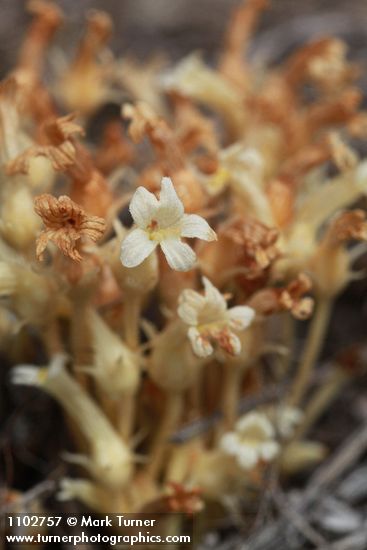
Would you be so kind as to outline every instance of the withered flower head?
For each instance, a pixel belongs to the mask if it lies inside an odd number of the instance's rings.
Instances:
[[[54,170],[59,171],[64,171],[75,163],[76,157],[76,149],[74,143],[74,136],[78,135],[84,135],[84,131],[79,125],[74,122],[75,114],[70,114],[63,117],[53,119],[46,122],[42,128],[42,133],[48,145],[38,145],[30,147],[8,163],[6,167],[7,174],[12,175],[19,173],[28,174],[32,159],[42,156],[47,158],[51,163]]]
[[[174,106],[175,116],[176,136],[182,150],[187,154],[201,147],[214,158],[218,153],[219,146],[214,124],[212,120],[204,115],[195,105],[191,99],[184,97],[179,94],[171,94]]]
[[[152,108],[147,104],[143,102],[137,102],[136,105],[127,104],[123,106],[123,117],[131,122],[128,131],[131,138],[135,143],[141,142],[146,135],[148,137],[154,149],[159,161],[164,164],[164,171],[171,170],[178,170],[184,167],[184,159],[176,137],[172,129],[164,119],[156,114]]]
[[[325,238],[331,246],[335,246],[344,242],[351,240],[367,240],[367,228],[366,213],[362,210],[356,209],[351,211],[347,211],[337,215],[330,224]]]
[[[76,116],[75,113],[70,113],[70,114],[47,121],[45,123],[43,127],[43,131],[45,135],[48,139],[51,144],[57,145],[62,143],[67,140],[71,140],[74,136],[79,135],[84,136],[85,132],[75,121]]]
[[[266,288],[259,291],[252,296],[248,303],[252,307],[259,313],[267,315],[283,311],[290,311],[294,317],[301,320],[306,319],[310,316],[313,310],[314,302],[312,298],[304,295],[312,289],[312,283],[310,277],[304,273],[300,273],[295,280],[291,281],[286,287],[278,288]]]
[[[314,300],[310,297],[305,297],[305,294],[311,290],[312,284],[310,277],[304,273],[300,273],[295,280],[291,281],[284,290],[282,290],[279,296],[279,303],[283,309],[288,310],[298,319],[305,319],[309,317],[313,310]]]
[[[174,482],[168,482],[170,494],[165,498],[169,512],[182,513],[189,515],[199,512],[204,508],[204,504],[201,495],[202,492],[200,488],[193,488],[189,489],[183,486],[182,484]]]
[[[81,261],[82,258],[77,248],[77,241],[84,237],[88,238],[95,242],[103,235],[106,227],[105,221],[101,218],[88,215],[79,205],[74,202],[67,196],[54,197],[48,194],[43,194],[35,198],[35,211],[42,219],[46,228],[40,235],[37,240],[36,254],[38,259],[42,260],[44,251],[49,240],[55,243],[62,252],[65,255],[76,261]]]
[[[308,64],[308,73],[312,80],[325,92],[335,92],[336,89],[346,85],[358,76],[358,69],[355,65],[348,63],[346,55],[347,53],[347,45],[339,39],[334,38],[326,40],[324,53],[311,58]]]
[[[122,109],[122,114],[124,118],[130,121],[129,134],[132,140],[136,143],[140,142],[150,130],[152,128],[159,122],[159,118],[151,107],[147,104],[143,102],[139,102],[135,105],[129,104],[125,104]]]
[[[247,272],[246,276],[249,278],[257,277],[262,271],[266,269],[279,254],[276,244],[279,234],[277,229],[268,227],[257,220],[251,219],[242,220],[238,219],[224,230],[224,235],[230,238],[233,243],[240,246],[241,266],[245,268]]]

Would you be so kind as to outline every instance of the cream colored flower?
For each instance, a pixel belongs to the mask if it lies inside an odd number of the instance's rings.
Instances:
[[[245,415],[238,420],[235,426],[235,431],[224,434],[220,442],[221,449],[227,454],[233,456],[241,467],[245,469],[251,469],[256,466],[259,461],[269,462],[275,458],[279,451],[279,445],[275,439],[275,429],[264,413],[253,412]]]
[[[191,289],[186,289],[180,294],[179,301],[178,314],[183,321],[190,326],[188,332],[188,336],[191,342],[194,353],[201,357],[206,357],[212,354],[214,350],[212,341],[216,342],[220,348],[232,355],[238,355],[241,350],[241,344],[239,338],[233,331],[241,331],[247,328],[251,323],[255,315],[254,309],[246,306],[238,306],[228,309],[225,297],[212,284],[205,276],[202,279],[205,291],[203,295]]]
[[[277,430],[281,436],[285,438],[289,438],[293,436],[297,427],[302,420],[303,414],[301,410],[293,407],[287,406],[281,406],[276,410],[275,415],[275,423]]]
[[[160,245],[170,267],[178,271],[187,271],[192,268],[196,260],[196,256],[193,250],[185,243],[181,241],[181,237],[198,238],[208,241],[216,240],[216,234],[201,216],[194,214],[185,214],[183,205],[177,195],[170,178],[164,176],[162,180],[159,200],[144,187],[139,187],[136,191],[130,204],[130,211],[136,226],[122,242],[121,261],[124,266],[130,268],[135,267],[140,264]]]

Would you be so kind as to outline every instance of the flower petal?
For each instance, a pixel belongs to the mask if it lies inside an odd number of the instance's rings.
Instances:
[[[233,356],[235,356],[239,354],[241,350],[241,342],[237,335],[236,335],[228,329],[224,329],[213,334],[213,336],[221,349]]]
[[[240,442],[238,435],[234,432],[226,432],[221,438],[219,444],[220,448],[227,454],[231,455],[235,455],[240,452],[241,445]]]
[[[158,200],[153,193],[150,192],[145,188],[141,186],[136,189],[129,206],[129,209],[134,221],[141,229],[145,229],[152,219],[156,219],[159,206]]]
[[[208,306],[210,305],[213,311],[217,312],[218,317],[227,310],[227,303],[224,297],[214,285],[210,281],[207,277],[203,276],[202,281],[205,291],[205,296]]]
[[[125,238],[122,243],[120,260],[124,266],[130,268],[135,267],[142,263],[153,251],[157,245],[157,241],[150,240],[147,235],[146,232],[139,228],[131,231]]]
[[[268,441],[264,443],[263,443],[260,448],[260,454],[262,459],[266,461],[270,461],[274,459],[277,455],[279,452],[279,444],[275,441]]]
[[[271,423],[267,417],[263,413],[257,412],[251,412],[244,415],[237,421],[235,426],[236,432],[240,433],[242,437],[246,437],[246,433],[252,433],[257,432],[259,440],[268,439],[274,436],[274,429]]]
[[[186,289],[181,292],[179,299],[179,304],[177,312],[179,316],[186,324],[191,325],[198,325],[198,315],[201,310],[205,305],[205,299],[202,295],[195,291],[191,289]]]
[[[229,309],[228,312],[229,324],[231,329],[240,331],[246,329],[252,322],[255,316],[255,311],[251,308],[247,306],[236,306]]]
[[[170,239],[165,239],[160,242],[160,245],[168,263],[171,268],[178,271],[187,271],[191,269],[194,265],[196,260],[196,254],[186,243],[182,243],[179,239],[173,238],[168,238]]]
[[[194,214],[184,214],[181,229],[181,236],[191,238],[198,238],[206,241],[210,241],[217,240],[216,232],[211,228],[206,220],[202,217],[198,215]]]
[[[254,467],[257,463],[259,459],[258,449],[247,445],[242,445],[240,451],[237,455],[237,460],[240,466],[245,469],[250,469]]]
[[[175,190],[171,179],[167,177],[162,178],[158,212],[157,213],[157,220],[160,228],[167,228],[177,223],[182,217],[184,213],[184,207]]]
[[[195,327],[191,327],[188,331],[188,336],[190,340],[194,353],[199,357],[206,357],[210,356],[213,352],[213,347],[210,342],[209,339],[200,334],[200,333]]]

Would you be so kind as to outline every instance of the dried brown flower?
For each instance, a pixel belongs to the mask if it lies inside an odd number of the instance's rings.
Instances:
[[[6,170],[9,175],[20,173],[28,173],[31,159],[39,156],[43,156],[49,159],[55,171],[65,171],[70,167],[75,164],[76,158],[76,148],[74,138],[75,135],[84,135],[84,130],[74,122],[75,117],[74,113],[69,115],[48,121],[43,125],[42,132],[44,140],[53,144],[49,145],[37,145],[27,149],[17,157],[9,162],[6,167]]]
[[[201,496],[202,491],[198,488],[187,489],[182,484],[174,482],[169,482],[169,486],[171,494],[166,497],[167,506],[170,512],[180,513],[184,513],[188,515],[192,515],[202,510],[204,506]]]
[[[169,173],[168,168],[172,171],[182,169],[185,163],[184,158],[173,131],[164,119],[156,114],[150,106],[143,102],[139,102],[135,105],[127,104],[123,106],[123,117],[130,121],[129,134],[132,140],[136,143],[140,142],[146,136],[148,137],[153,146],[159,162],[167,168],[165,173]]]
[[[95,242],[103,235],[106,227],[105,221],[98,217],[88,215],[79,205],[74,202],[67,196],[54,197],[48,194],[43,194],[35,198],[34,203],[36,212],[42,219],[46,228],[40,235],[37,240],[36,254],[38,259],[42,260],[44,251],[49,240],[55,243],[62,252],[65,255],[76,261],[81,261],[82,257],[77,249],[77,243],[82,237],[86,237]]]
[[[289,283],[285,289],[279,294],[279,302],[283,309],[291,312],[297,319],[306,319],[312,314],[314,302],[312,298],[303,296],[312,289],[312,282],[309,276],[301,272],[296,279]]]
[[[191,100],[178,94],[172,94],[172,98],[174,107],[176,133],[177,139],[183,152],[187,154],[201,147],[214,157],[218,152],[219,146],[214,124],[212,120],[204,116]]]
[[[358,77],[359,71],[357,66],[348,62],[346,58],[347,48],[346,44],[340,40],[335,38],[329,40],[326,48],[322,55],[315,56],[309,63],[307,68],[309,75],[312,80],[323,92],[335,94],[335,90],[346,86]]]
[[[266,269],[279,254],[276,244],[279,234],[277,229],[268,227],[257,220],[253,219],[237,219],[224,230],[223,234],[239,247],[239,255],[240,253],[239,263],[247,272],[247,277],[252,278],[257,277],[262,271]]]
[[[335,98],[328,98],[315,104],[308,109],[306,115],[306,121],[309,134],[314,136],[320,129],[331,126],[346,124],[353,119],[362,100],[362,94],[360,90],[353,87],[347,88]]]
[[[312,298],[304,295],[309,292],[312,287],[312,283],[310,277],[303,273],[301,273],[285,287],[279,288],[265,288],[255,293],[248,302],[249,306],[254,308],[258,312],[264,315],[269,315],[277,312],[286,311],[290,311],[296,319],[307,319],[311,314],[313,310],[314,302]]]
[[[350,240],[367,240],[367,228],[366,213],[362,210],[356,209],[354,210],[344,212],[338,215],[331,221],[326,234],[325,239],[331,247]]]
[[[307,76],[309,76],[309,66],[315,58],[323,57],[330,47],[330,43],[335,40],[328,37],[309,42],[297,50],[287,61],[283,70],[284,77],[290,86],[296,87],[302,84]]]

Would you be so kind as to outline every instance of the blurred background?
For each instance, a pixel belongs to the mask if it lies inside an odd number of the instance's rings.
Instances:
[[[214,56],[219,48],[228,17],[233,7],[238,4],[238,0],[59,0],[55,2],[62,7],[68,18],[67,44],[63,43],[63,47],[72,49],[73,45],[82,31],[82,23],[85,12],[90,9],[102,9],[108,11],[113,17],[115,29],[112,47],[117,54],[132,53],[143,59],[157,50],[162,50],[175,59],[193,50],[202,50],[209,58]],[[253,51],[269,60],[277,60],[296,44],[304,42],[308,37],[326,33],[333,34],[346,38],[353,48],[356,56],[361,59],[366,58],[367,38],[367,1],[360,0],[273,0],[269,9],[263,16],[253,46]],[[1,76],[12,66],[29,18],[25,10],[26,0],[0,0],[0,46]]]

